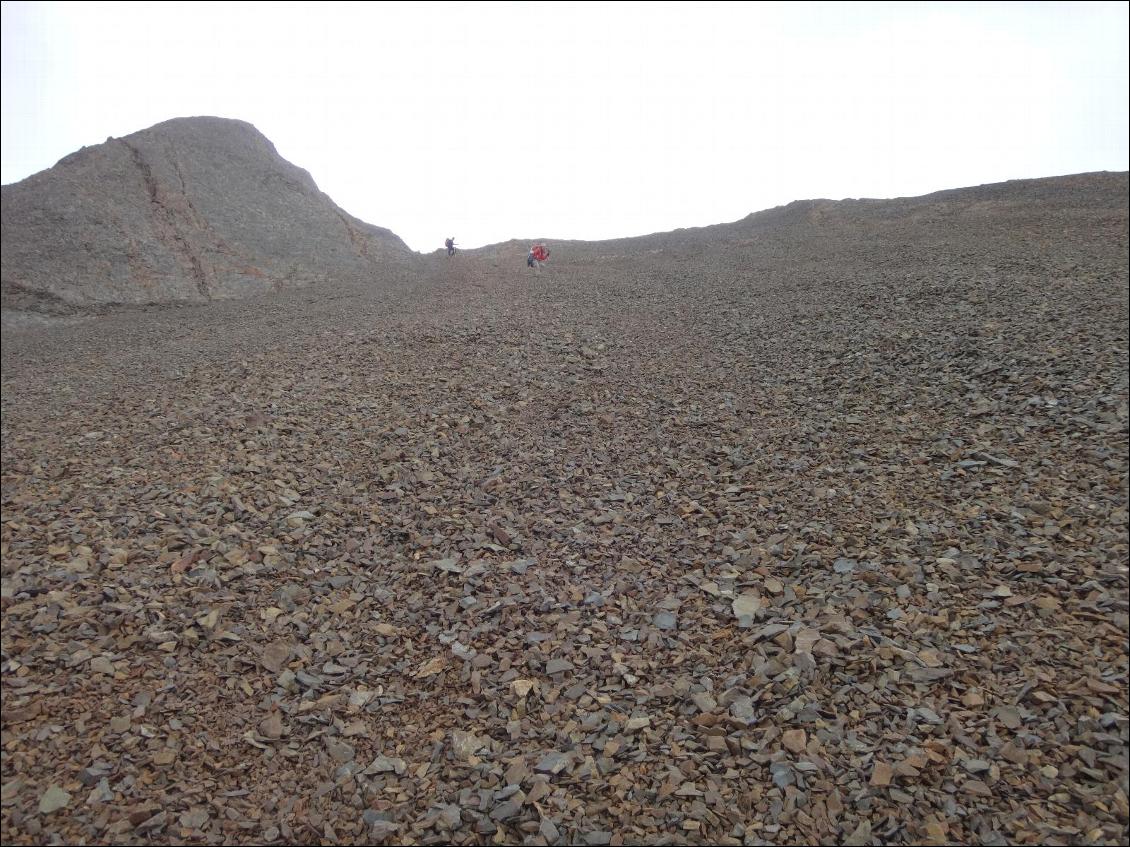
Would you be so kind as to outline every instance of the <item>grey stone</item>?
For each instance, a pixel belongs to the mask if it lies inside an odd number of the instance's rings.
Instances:
[[[40,814],[49,814],[66,807],[69,803],[72,796],[57,785],[51,785],[44,793],[41,797],[38,808]]]
[[[558,828],[552,821],[547,818],[542,818],[539,828],[539,832],[548,844],[554,844],[559,840],[560,836]]]
[[[757,713],[752,703],[751,697],[742,696],[734,700],[730,706],[730,712],[734,719],[748,726],[756,722],[757,718]]]
[[[371,825],[369,832],[370,837],[376,840],[380,840],[388,838],[393,835],[398,831],[398,826],[395,822],[382,820],[378,820]]]
[[[573,670],[575,665],[564,659],[554,659],[547,662],[545,670],[546,674],[551,675]]]
[[[351,761],[354,757],[355,751],[352,745],[336,740],[338,739],[330,738],[326,742],[327,750],[332,758],[339,763],[345,763]]]
[[[569,760],[567,755],[553,750],[542,757],[535,766],[535,771],[543,773],[557,774],[567,766]]]
[[[490,817],[497,821],[505,821],[518,816],[521,811],[521,803],[512,800],[508,800],[496,806],[490,813]]]

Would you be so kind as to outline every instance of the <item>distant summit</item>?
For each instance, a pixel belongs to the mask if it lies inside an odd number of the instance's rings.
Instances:
[[[394,233],[351,217],[319,190],[309,173],[282,158],[268,139],[247,122],[211,117],[177,118],[136,133],[74,152],[47,170],[2,189],[2,276],[0,286],[3,309],[58,314],[116,304],[191,302],[244,297],[284,287],[330,284],[337,280],[374,278],[391,267],[407,266],[413,253]]]

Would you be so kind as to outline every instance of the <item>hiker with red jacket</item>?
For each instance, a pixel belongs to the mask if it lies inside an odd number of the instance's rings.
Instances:
[[[541,265],[548,260],[550,252],[544,245],[539,244],[530,248],[527,258],[527,266],[539,271]]]

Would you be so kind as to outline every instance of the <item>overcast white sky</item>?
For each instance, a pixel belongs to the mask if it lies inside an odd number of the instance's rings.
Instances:
[[[797,199],[907,196],[987,182],[1128,167],[1128,3],[682,3],[658,4],[489,3],[2,3],[2,182],[6,185],[52,165],[70,152],[180,116],[213,115],[249,120],[347,212],[394,231],[416,250],[430,251],[451,234],[467,248],[519,237],[606,239],[722,222]]]

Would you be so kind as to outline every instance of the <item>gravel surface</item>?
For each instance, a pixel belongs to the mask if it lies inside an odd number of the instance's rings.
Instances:
[[[418,271],[348,286],[208,306],[127,311],[72,324],[3,332],[2,826],[4,843],[1122,844],[1128,832],[1127,571],[1127,174],[1100,174],[948,192],[914,200],[798,203],[724,226],[605,243],[558,242],[540,275],[525,269],[525,243],[420,258]]]

